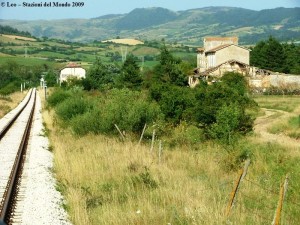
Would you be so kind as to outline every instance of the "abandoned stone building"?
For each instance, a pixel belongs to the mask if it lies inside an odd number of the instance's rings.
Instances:
[[[250,50],[244,47],[238,46],[238,37],[205,37],[203,41],[203,47],[197,49],[197,67],[194,71],[193,75],[189,77],[189,85],[192,87],[199,83],[199,79],[208,79],[209,77],[216,78],[220,77],[227,71],[231,71],[238,72],[244,74],[249,73],[250,68],[249,64],[250,56]]]
[[[238,37],[205,37],[203,40],[203,47],[197,49],[197,68],[193,69],[193,74],[189,78],[189,86],[194,87],[202,80],[212,81],[218,80],[226,72],[237,72],[243,74],[247,80],[250,88],[255,89],[263,89],[271,87],[283,88],[287,88],[287,87],[295,89],[300,88],[300,76],[280,73],[258,68],[250,65],[250,50],[244,47],[238,45]]]

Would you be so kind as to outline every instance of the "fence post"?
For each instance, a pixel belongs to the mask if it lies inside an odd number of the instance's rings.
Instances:
[[[158,154],[159,160],[159,165],[161,163],[162,149],[162,142],[160,139],[159,144],[159,150]]]
[[[150,153],[152,155],[154,145],[155,135],[155,128],[153,131],[151,144]]]
[[[145,124],[142,132],[140,139],[138,143],[138,146],[140,144],[143,138],[144,133],[147,125],[146,126],[146,122]]]
[[[246,175],[247,173],[248,168],[250,164],[250,159],[248,159],[245,163],[245,164],[244,168],[240,170],[238,177],[238,178],[235,183],[234,188],[231,193],[231,195],[230,200],[228,205],[227,210],[226,216],[229,217],[230,213],[234,203],[238,190],[239,187],[242,181]]]
[[[281,185],[280,190],[280,194],[278,203],[277,208],[275,212],[275,215],[273,220],[272,225],[278,225],[280,224],[282,208],[283,208],[283,204],[287,189],[288,185],[288,177],[286,174],[286,177],[284,181]]]
[[[122,139],[123,142],[125,139],[125,138],[118,126],[115,124],[114,125],[118,131]]]

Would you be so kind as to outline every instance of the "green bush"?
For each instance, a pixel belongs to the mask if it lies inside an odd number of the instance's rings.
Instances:
[[[106,125],[104,124],[103,124],[101,119],[100,116],[100,111],[96,109],[93,109],[93,110],[86,112],[86,113],[75,116],[70,122],[72,129],[77,135],[84,135],[90,133],[94,133],[96,134],[104,132],[109,129],[103,127]]]
[[[20,90],[20,86],[18,82],[12,82],[8,84],[7,85],[0,89],[0,95],[8,95],[12,93]]]
[[[179,124],[183,120],[190,120],[193,116],[193,109],[195,102],[195,96],[194,92],[191,88],[185,87],[181,87],[169,84],[157,84],[152,85],[150,89],[150,97],[158,102],[167,122],[171,122],[173,124]]]
[[[103,123],[109,123],[113,128],[113,124],[117,124],[121,130],[136,132],[142,130],[145,123],[150,124],[159,119],[163,117],[162,116],[159,106],[155,102],[147,101],[147,95],[139,91],[131,91],[128,89],[116,90],[118,89],[113,89],[107,94],[106,99],[105,105],[101,111],[101,116],[104,120]]]
[[[140,132],[146,123],[149,125],[162,118],[162,115],[159,107],[155,102],[147,101],[147,95],[137,91],[133,91],[126,89],[119,90],[114,88],[113,90],[109,91],[104,95],[100,96],[94,108],[86,111],[78,106],[78,104],[82,105],[87,104],[83,102],[71,103],[69,101],[68,105],[58,109],[58,113],[69,116],[76,114],[70,122],[72,128],[75,133],[82,135],[90,132],[95,133],[115,133],[116,131],[114,124],[117,124],[120,129],[129,132]],[[75,112],[71,111],[68,113],[65,112],[65,107],[79,110]]]
[[[70,97],[71,97],[71,93],[63,90],[61,89],[57,89],[47,98],[47,102],[49,106],[54,107],[60,103],[64,101]]]
[[[180,145],[197,144],[198,144],[205,140],[203,129],[196,127],[198,126],[192,125],[188,125],[188,123],[184,122],[183,122],[177,126],[173,129],[173,132],[172,137],[170,141],[170,146]]]
[[[232,104],[228,105],[228,106],[224,104],[217,112],[216,119],[216,123],[212,124],[212,125],[209,130],[209,133],[212,138],[220,140],[225,143],[229,144],[233,143],[234,139],[235,136],[239,127],[239,123],[241,115],[241,111],[240,111],[238,106]]]
[[[89,100],[82,98],[78,98],[75,94],[75,96],[68,98],[64,101],[57,105],[57,106],[55,110],[60,119],[67,122],[78,115],[83,114],[87,112],[93,108],[93,106],[92,102],[88,101]]]

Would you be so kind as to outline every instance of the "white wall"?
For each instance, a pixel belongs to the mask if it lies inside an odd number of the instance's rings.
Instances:
[[[84,78],[86,77],[86,73],[85,69],[81,68],[65,68],[61,70],[60,75],[60,83],[67,80],[68,77],[75,77],[79,79]]]
[[[249,65],[250,58],[250,54],[249,51],[243,48],[233,45],[231,45],[216,52],[216,64],[219,65],[229,60],[231,60],[233,59]]]

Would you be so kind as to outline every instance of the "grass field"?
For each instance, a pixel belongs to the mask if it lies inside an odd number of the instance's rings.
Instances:
[[[0,119],[7,113],[14,108],[22,101],[25,96],[27,92],[22,92],[24,93],[18,92],[17,92],[7,96],[0,96]]]
[[[268,96],[262,95],[264,96],[254,96],[254,100],[258,103],[260,107],[264,108],[282,110],[287,112],[291,112],[295,110],[300,104],[300,100],[299,96]]]
[[[44,59],[35,58],[27,57],[27,58],[23,56],[24,57],[14,56],[0,56],[0,65],[2,65],[6,63],[8,61],[14,61],[19,64],[21,65],[32,66],[41,65],[46,64],[53,65],[56,63],[54,62],[48,61]]]
[[[18,40],[19,38],[19,40],[30,41],[36,41],[36,39],[34,38],[25,37],[16,35],[7,35],[3,34],[0,36],[6,37],[10,39]]]
[[[256,133],[237,142],[235,146],[222,146],[212,142],[206,142],[196,145],[184,144],[170,148],[163,143],[161,158],[159,158],[159,140],[155,141],[154,150],[150,153],[150,140],[145,140],[139,146],[137,138],[122,142],[117,138],[98,135],[89,135],[81,137],[74,136],[69,130],[60,127],[53,111],[44,110],[43,115],[55,157],[55,173],[58,180],[57,189],[61,191],[65,197],[67,202],[65,206],[69,213],[71,221],[75,224],[151,224],[155,225],[168,224],[271,224],[273,219],[279,196],[280,185],[287,174],[289,175],[289,186],[284,205],[282,217],[282,224],[299,225],[300,218],[298,201],[300,201],[300,167],[299,163],[300,157],[299,149],[285,146],[279,143],[269,141],[256,138]],[[226,217],[230,196],[239,173],[239,169],[243,167],[245,158],[250,158],[251,162],[248,173],[242,183],[230,215]],[[297,99],[293,97],[289,104],[297,105]],[[261,100],[255,100],[268,102],[268,96]]]

